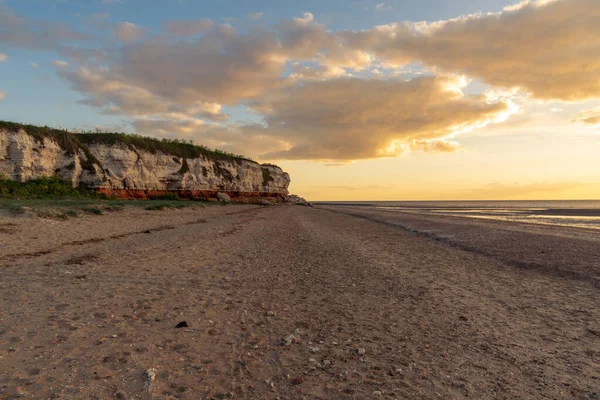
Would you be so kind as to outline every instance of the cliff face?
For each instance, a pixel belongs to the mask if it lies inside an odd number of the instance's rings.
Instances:
[[[0,174],[17,181],[25,181],[45,176],[56,175],[63,179],[71,179],[75,185],[122,197],[140,197],[167,192],[176,192],[182,197],[212,197],[219,191],[226,192],[234,197],[247,196],[263,196],[282,197],[287,195],[290,181],[289,175],[276,166],[264,165],[245,159],[208,152],[191,157],[182,157],[160,150],[139,148],[129,143],[117,142],[107,143],[93,142],[93,136],[74,135],[60,130],[60,136],[47,136],[33,135],[24,128],[14,129],[0,126]]]

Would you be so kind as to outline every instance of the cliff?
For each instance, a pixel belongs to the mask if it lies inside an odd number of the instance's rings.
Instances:
[[[135,135],[98,133],[94,134],[75,134],[61,130],[4,122],[0,122],[0,175],[21,182],[45,176],[55,176],[72,181],[75,187],[82,187],[115,196],[143,198],[175,191],[180,197],[195,198],[214,197],[217,192],[224,192],[233,197],[271,197],[284,198],[288,193],[289,175],[276,166],[268,164],[263,165],[242,157],[186,143],[148,138]]]

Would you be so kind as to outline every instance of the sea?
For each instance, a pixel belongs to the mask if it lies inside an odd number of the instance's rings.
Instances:
[[[367,207],[384,210],[427,215],[457,216],[469,218],[498,220],[512,222],[529,223],[545,225],[567,226],[600,230],[600,200],[557,200],[551,201],[544,200],[540,201],[379,201],[325,202],[314,202],[315,204],[330,205]]]

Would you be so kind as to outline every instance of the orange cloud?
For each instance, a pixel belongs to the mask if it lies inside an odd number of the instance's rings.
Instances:
[[[595,126],[596,125],[600,125],[600,107],[589,110],[584,110],[578,113],[576,117],[571,122],[579,122],[585,125]]]
[[[209,125],[187,120],[137,119],[134,127],[141,132],[165,135],[170,133],[193,139],[211,146],[266,159],[334,160],[338,161],[395,156],[411,150],[424,151],[455,151],[459,145],[447,139],[458,134],[468,127],[479,127],[491,123],[508,110],[510,105],[502,101],[491,103],[483,96],[466,96],[452,89],[460,79],[450,77],[421,77],[411,81],[344,78],[322,81],[312,81],[286,88],[250,103],[265,116],[263,124],[238,125],[232,126]]]

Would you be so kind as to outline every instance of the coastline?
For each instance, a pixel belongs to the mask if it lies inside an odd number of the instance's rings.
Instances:
[[[158,398],[296,398],[319,399],[408,398],[592,398],[597,394],[600,326],[597,319],[600,301],[596,280],[600,274],[593,257],[600,244],[594,236],[577,229],[517,226],[493,221],[475,221],[457,217],[427,217],[358,208],[239,205],[153,212],[128,208],[117,214],[81,217],[65,221],[0,217],[3,323],[0,345],[8,350],[0,360],[2,398],[21,395],[38,398],[143,398],[145,371],[155,369],[154,395]],[[174,328],[180,321],[187,321],[188,328]]]

